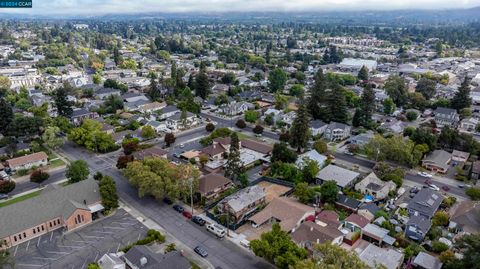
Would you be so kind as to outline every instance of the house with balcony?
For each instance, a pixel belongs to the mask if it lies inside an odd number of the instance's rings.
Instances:
[[[233,182],[229,179],[219,174],[211,173],[203,176],[199,179],[199,184],[197,192],[199,193],[201,197],[207,200],[213,200],[226,191],[234,186]]]
[[[323,137],[327,140],[330,141],[341,141],[346,139],[350,136],[351,130],[351,126],[350,126],[346,124],[335,122],[331,122],[325,129]]]
[[[447,126],[455,128],[458,124],[460,120],[460,116],[459,115],[455,109],[440,107],[438,107],[434,112],[435,117],[435,121],[438,127],[442,127]]]
[[[239,223],[246,220],[255,213],[257,212],[258,208],[265,205],[266,201],[266,193],[264,189],[258,185],[254,185],[243,189],[225,198],[217,205],[220,211],[223,213],[229,214],[230,219],[230,223]]]

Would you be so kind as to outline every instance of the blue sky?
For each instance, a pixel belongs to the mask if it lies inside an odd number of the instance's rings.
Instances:
[[[467,8],[476,6],[480,6],[480,0],[33,0],[33,8],[27,13],[40,14],[72,14],[93,15],[97,14],[116,13],[157,12],[206,12],[210,11],[217,12],[242,11],[311,11],[334,10],[360,10],[364,9],[375,10],[408,9],[435,9],[458,8]],[[8,10],[6,9],[1,12],[20,12],[25,13],[25,9]]]

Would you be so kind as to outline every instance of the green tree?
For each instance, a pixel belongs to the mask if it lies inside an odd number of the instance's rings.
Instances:
[[[14,120],[14,114],[12,108],[4,98],[0,98],[0,114],[2,118],[0,122],[0,133],[4,135],[8,134],[7,133],[8,127],[10,123]]]
[[[215,125],[212,123],[208,123],[205,127],[205,128],[207,132],[211,132],[215,130]]]
[[[271,162],[275,162],[280,161],[286,163],[294,163],[297,159],[297,154],[293,151],[289,149],[287,144],[282,142],[283,143],[278,143],[274,144],[272,152],[271,161]]]
[[[375,94],[370,84],[367,84],[367,85],[364,90],[360,101],[360,108],[355,112],[356,118],[354,115],[354,121],[357,121],[357,126],[369,126],[371,121],[372,121],[372,117],[375,110]]]
[[[149,88],[147,93],[151,100],[155,101],[160,99],[161,95],[160,89],[157,82],[157,77],[154,73],[150,73],[152,74],[149,74],[150,79],[150,83]]]
[[[142,127],[141,137],[147,139],[151,139],[155,137],[156,137],[156,131],[149,125],[144,125],[146,126]]]
[[[258,115],[256,111],[254,110],[249,110],[245,111],[244,115],[245,121],[252,123],[255,123],[257,121]]]
[[[393,75],[388,78],[385,84],[384,88],[389,96],[397,106],[401,107],[407,104],[408,98],[408,89],[405,80],[401,77],[397,75]]]
[[[62,116],[69,118],[71,115],[73,111],[72,106],[73,105],[71,101],[68,101],[67,96],[71,88],[69,84],[65,83],[62,87],[58,88],[54,93],[54,97],[55,105],[57,109],[59,115]]]
[[[228,157],[227,161],[225,165],[225,176],[233,180],[237,179],[239,175],[243,173],[243,163],[241,162],[240,155],[240,144],[238,136],[236,132],[233,132],[230,136],[230,140],[231,140]]]
[[[480,200],[480,188],[479,188],[472,187],[465,190],[465,194],[471,198],[469,199],[473,199],[472,200],[476,201]]]
[[[413,111],[409,111],[406,113],[406,117],[408,121],[413,121],[417,119],[418,117],[418,116],[417,112]]]
[[[11,180],[0,180],[0,192],[1,194],[5,194],[10,192],[14,190],[16,185],[15,181]]]
[[[465,79],[458,90],[455,94],[451,101],[451,107],[459,111],[464,108],[468,108],[472,105],[472,100],[470,96],[470,86],[469,88],[470,81],[467,77]]]
[[[332,91],[328,101],[329,102],[330,120],[333,121],[341,123],[347,123],[349,118],[348,109],[344,92],[344,90],[337,86]]]
[[[30,176],[30,181],[36,183],[40,184],[46,180],[50,177],[50,175],[42,169],[37,169],[31,173]]]
[[[327,153],[328,149],[328,146],[326,142],[322,140],[317,140],[313,145],[313,147],[318,153],[323,154]]]
[[[101,83],[102,79],[101,75],[97,73],[92,76],[93,83],[99,85]]]
[[[310,121],[310,116],[306,107],[302,99],[300,102],[300,106],[296,112],[296,116],[292,124],[290,131],[291,136],[290,145],[295,148],[297,148],[297,151],[300,152],[306,147],[308,142],[310,138],[310,131],[309,127]]]
[[[445,244],[445,243],[438,241],[434,241],[432,244],[432,248],[433,252],[438,253],[440,253],[445,251],[449,249],[448,245]]]
[[[322,201],[329,203],[334,203],[337,199],[338,193],[338,189],[335,181],[331,180],[332,181],[327,181],[322,184],[320,188],[320,192]]]
[[[56,126],[50,126],[48,127],[47,127],[42,135],[42,139],[44,142],[49,148],[56,149],[63,145],[65,141],[63,137],[61,137],[58,135],[60,132],[60,128]]]
[[[369,79],[369,71],[367,67],[366,66],[362,66],[362,67],[358,73],[357,77],[359,80],[363,80],[365,81]]]
[[[195,92],[196,96],[198,96],[204,99],[206,99],[209,93],[209,84],[208,77],[204,69],[201,69],[199,73],[197,75],[195,81]]]
[[[308,186],[308,183],[304,182],[300,182],[300,183],[295,184],[295,190],[293,194],[299,201],[305,204],[307,204],[311,202],[314,196],[314,192],[313,189]]]
[[[418,82],[416,87],[416,91],[422,94],[427,100],[431,99],[434,95],[436,90],[436,81],[431,79],[425,78],[421,78]]]
[[[235,125],[239,128],[242,129],[246,127],[246,124],[244,120],[242,119],[240,119],[238,120],[237,121]]]
[[[263,233],[259,239],[253,240],[250,242],[250,246],[255,255],[263,258],[272,263],[277,267],[281,269],[287,269],[307,257],[307,251],[304,249],[296,245],[291,239],[287,232],[281,230],[279,223],[274,223],[270,232]]]
[[[173,133],[167,133],[166,135],[165,133],[164,141],[167,147],[168,147],[172,144],[175,143],[176,138],[175,137]]]
[[[261,125],[257,124],[253,129],[253,132],[256,134],[262,134],[264,129]]]
[[[4,249],[1,249],[0,252],[0,268],[15,268],[15,262],[14,258],[11,255],[8,250]],[[0,247],[2,247],[1,244]]]
[[[221,80],[222,80],[222,83],[227,84],[231,84],[235,83],[236,79],[236,77],[234,73],[232,72],[229,72],[225,73]]]
[[[314,119],[320,119],[324,121],[328,122],[330,118],[330,114],[328,106],[326,105],[327,101],[327,95],[326,91],[327,87],[327,83],[322,69],[319,69],[315,76],[315,82],[313,87],[311,90],[310,98],[307,101],[308,105],[308,109],[310,113]]]
[[[301,84],[296,84],[292,86],[289,91],[289,94],[293,96],[299,97],[303,96],[304,92],[304,86]]]
[[[68,178],[70,183],[74,183],[82,181],[88,178],[89,173],[89,169],[87,164],[85,161],[81,160],[77,160],[70,163],[67,167],[66,174],[65,174],[67,178]]]
[[[395,108],[395,104],[391,98],[390,97],[385,99],[383,104],[384,108],[384,113],[388,115],[390,115],[394,112]]]
[[[301,169],[304,180],[310,183],[315,183],[316,181],[316,177],[320,170],[320,169],[317,162],[316,161],[305,158],[303,161],[302,165],[302,169]]]
[[[435,226],[444,226],[448,225],[449,221],[449,216],[447,212],[441,211],[437,211],[434,215],[432,219],[432,225]]]
[[[480,263],[480,234],[476,233],[478,234],[465,235],[459,238],[455,243],[455,247],[462,250],[463,258],[459,260],[455,260],[455,261],[446,265],[447,269],[453,268],[457,269],[464,268],[477,268]]]
[[[36,136],[41,134],[42,129],[44,125],[43,119],[38,117],[28,117],[21,115],[17,114],[12,122],[8,126],[7,134],[10,136],[32,138]]]
[[[6,90],[10,89],[11,85],[11,82],[9,78],[4,76],[0,76],[0,88],[3,89],[8,89]]]
[[[296,264],[292,269],[323,269],[327,268],[330,269],[345,269],[349,268],[362,269],[370,269],[370,267],[366,264],[357,256],[355,252],[347,250],[337,245],[329,243],[324,243],[326,244],[315,245],[315,253],[319,253],[313,258],[304,260]]]
[[[115,182],[112,177],[107,176],[103,176],[99,183],[99,190],[101,198],[102,204],[107,211],[111,211],[113,209],[118,208],[119,205],[118,200],[118,196]]]
[[[269,87],[272,92],[283,91],[283,90],[288,79],[288,77],[286,73],[281,68],[277,68],[275,69],[269,73],[268,82],[269,80]]]
[[[106,133],[102,131],[102,127],[101,123],[93,120],[88,119],[83,121],[82,125],[80,127],[74,128],[70,131],[68,135],[68,139],[82,146],[91,151],[98,152],[107,152],[113,150],[117,148],[114,140],[111,135]]]

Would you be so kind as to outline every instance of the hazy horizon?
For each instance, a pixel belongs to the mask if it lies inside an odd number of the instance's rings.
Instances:
[[[1,9],[0,13],[40,15],[52,15],[56,14],[69,15],[93,15],[139,13],[149,13],[153,12],[164,13],[197,13],[214,12],[218,13],[239,12],[309,12],[332,11],[370,11],[407,10],[422,10],[468,9],[473,7],[480,6],[480,0],[462,0],[458,1],[444,0],[392,0],[387,3],[381,0],[298,0],[294,1],[288,0],[265,0],[261,1],[255,0],[179,0],[175,1],[167,0],[73,0],[55,0],[51,1],[41,0],[33,0],[33,8],[29,9]]]

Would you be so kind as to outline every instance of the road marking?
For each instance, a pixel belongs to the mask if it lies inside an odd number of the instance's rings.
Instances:
[[[77,249],[81,249],[85,247],[86,246],[73,246],[61,245],[57,245],[57,247],[70,248]]]
[[[28,264],[18,263],[15,265],[19,266],[34,267],[41,267],[45,265],[41,264],[43,265],[32,264]]]
[[[92,241],[78,240],[70,240],[70,242],[81,243],[92,244],[96,242],[97,241]]]
[[[27,242],[26,250],[28,253],[28,249],[29,247],[30,241]]]
[[[99,254],[98,251],[94,259],[94,262],[97,262],[97,258]]]
[[[56,260],[58,259],[52,258],[38,257],[31,257],[31,259],[47,260]]]
[[[137,239],[138,242],[140,240],[141,234],[140,232]]]
[[[84,262],[81,267],[83,269],[85,266],[87,261],[85,258]]]
[[[51,251],[46,251],[44,252],[55,254],[61,255],[64,254],[69,254],[72,252],[65,252]]]
[[[13,256],[15,256],[17,252],[18,248],[19,245],[17,245],[14,252]]]
[[[37,246],[38,247],[39,247],[41,236],[41,234],[38,239]]]
[[[91,238],[95,238],[102,239],[106,237],[102,236],[93,236],[85,235],[82,237]]]
[[[105,226],[102,228],[107,229],[114,229],[121,230],[125,230],[125,228],[121,227],[115,227]]]
[[[116,253],[118,253],[119,252],[120,244],[119,242]]]
[[[98,233],[111,234],[116,234],[114,232],[110,232],[100,231],[92,231]]]
[[[53,231],[51,234],[50,241],[51,242],[53,237],[53,233],[54,235]]]

